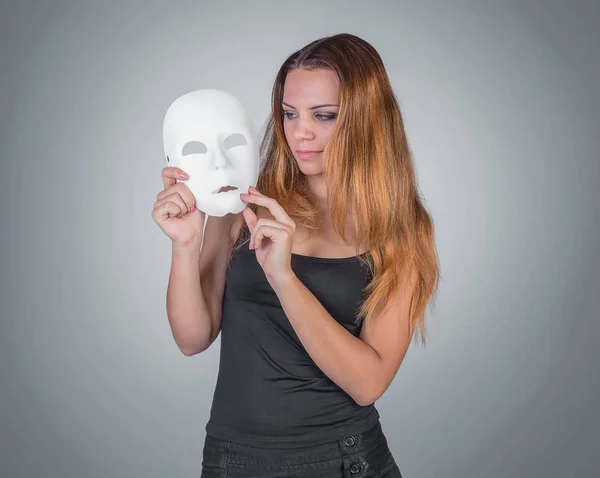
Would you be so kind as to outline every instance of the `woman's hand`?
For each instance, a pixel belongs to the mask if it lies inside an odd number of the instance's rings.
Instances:
[[[243,210],[242,214],[251,234],[249,247],[256,250],[257,260],[262,268],[269,283],[274,287],[294,275],[291,266],[291,252],[296,225],[277,201],[262,194],[250,186],[249,194],[243,193],[239,195],[245,203],[253,203],[267,208],[275,220],[257,217],[251,209],[247,207]]]
[[[192,193],[185,183],[177,182],[177,179],[186,179],[187,175],[183,170],[173,167],[166,167],[162,170],[163,190],[158,193],[152,212],[152,218],[169,238],[175,243],[183,245],[191,244],[193,242],[200,244],[202,242],[203,228],[206,214],[195,207],[195,199]]]

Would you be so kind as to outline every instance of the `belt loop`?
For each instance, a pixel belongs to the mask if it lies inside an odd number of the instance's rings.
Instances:
[[[350,435],[338,440],[338,443],[342,456],[347,456],[355,453],[359,450],[361,442],[362,442],[362,438],[361,434],[353,434],[355,435]]]

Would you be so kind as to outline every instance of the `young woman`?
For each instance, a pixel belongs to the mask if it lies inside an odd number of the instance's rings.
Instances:
[[[247,206],[242,213],[208,218],[201,253],[203,213],[194,208],[194,197],[186,186],[174,180],[182,171],[172,167],[163,169],[164,190],[159,193],[152,213],[155,220],[173,241],[172,267],[167,294],[167,311],[174,337],[183,354],[194,355],[208,348],[222,331],[219,373],[203,453],[202,477],[401,477],[400,471],[389,449],[374,403],[390,385],[413,338],[419,333],[425,343],[424,310],[438,288],[439,271],[432,220],[421,201],[401,114],[380,56],[370,44],[354,35],[341,34],[316,40],[290,56],[278,72],[272,94],[272,111],[260,150],[262,161],[257,187],[240,193]]]

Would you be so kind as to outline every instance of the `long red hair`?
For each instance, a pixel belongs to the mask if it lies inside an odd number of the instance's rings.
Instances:
[[[386,313],[399,288],[411,282],[410,332],[413,336],[419,331],[424,345],[426,340],[424,317],[425,309],[437,290],[440,274],[432,220],[419,194],[413,161],[403,124],[402,115],[381,58],[371,45],[359,37],[349,34],[339,34],[314,41],[287,58],[277,74],[272,92],[272,108],[260,147],[261,166],[256,188],[265,195],[276,199],[295,222],[312,231],[318,231],[320,223],[318,211],[310,196],[306,177],[299,169],[284,135],[282,102],[286,75],[294,69],[329,69],[336,73],[340,81],[340,106],[334,128],[323,154],[323,173],[335,231],[348,243],[344,232],[347,218],[350,211],[357,237],[356,254],[364,248],[369,253],[359,259],[369,266],[372,278],[364,290],[365,296],[356,314],[357,323],[369,320],[376,313]],[[249,239],[249,233],[243,220],[234,235],[230,256]],[[247,204],[256,213],[258,206]]]

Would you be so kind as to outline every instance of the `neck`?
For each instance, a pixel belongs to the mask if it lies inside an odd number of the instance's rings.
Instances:
[[[318,206],[320,210],[327,210],[327,190],[323,176],[320,174],[315,176],[307,176],[307,181],[309,189],[313,198]]]
[[[331,211],[327,203],[327,189],[324,181],[322,175],[318,175],[316,176],[308,176],[307,178],[309,189],[316,204],[323,223],[322,224],[325,231],[333,231],[332,224]],[[352,239],[354,236],[354,230],[350,213],[348,213],[346,225],[346,231]]]

